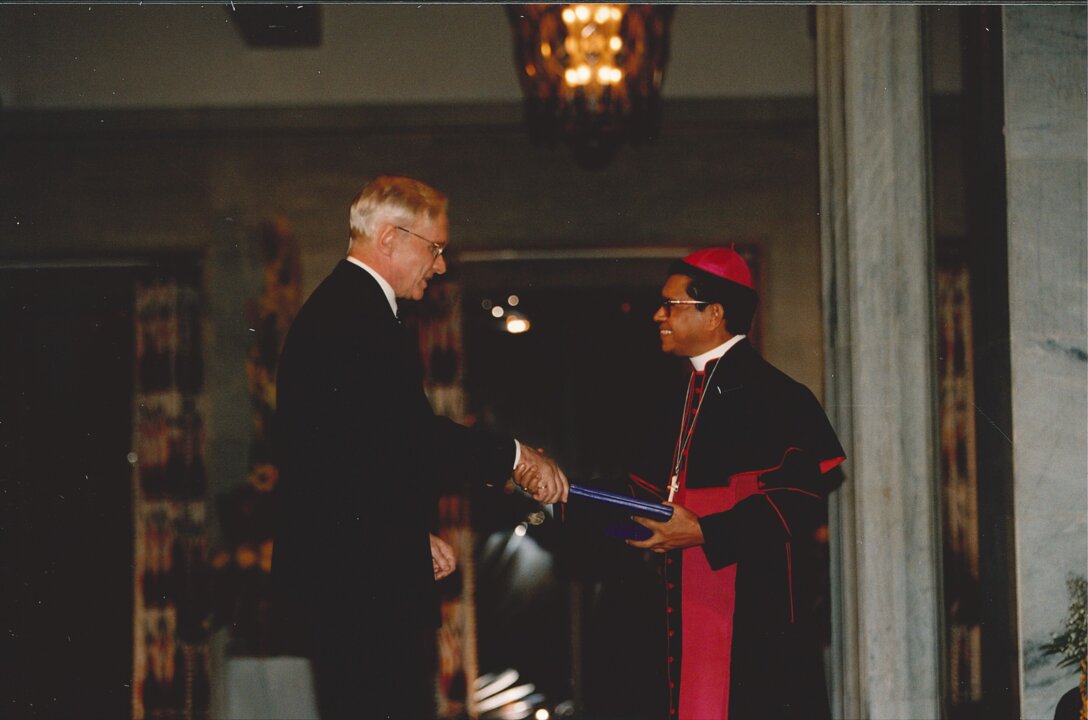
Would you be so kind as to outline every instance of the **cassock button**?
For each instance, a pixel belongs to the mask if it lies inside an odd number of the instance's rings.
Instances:
[[[672,565],[673,564],[673,560],[671,558],[667,558],[666,560],[666,564],[668,565]]]
[[[666,612],[671,614],[673,612],[673,608],[672,607],[668,607]]]
[[[671,681],[670,680],[669,687],[671,689],[675,689],[675,683]]]
[[[675,588],[675,584],[670,582],[670,583],[666,584],[669,589],[673,589]]]
[[[673,630],[669,630],[667,634],[669,638],[670,637],[673,637],[675,633],[674,632]]]
[[[668,659],[669,664],[674,662],[674,657],[670,656]]]
[[[675,708],[670,708],[670,714],[671,716],[676,714],[676,712]]]

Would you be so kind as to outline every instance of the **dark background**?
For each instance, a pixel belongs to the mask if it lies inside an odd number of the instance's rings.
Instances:
[[[131,712],[133,520],[131,470],[126,458],[131,442],[133,375],[133,270],[112,268],[0,270],[0,336],[4,343],[0,388],[0,538],[5,656],[0,682],[6,703],[33,717],[127,717]]]

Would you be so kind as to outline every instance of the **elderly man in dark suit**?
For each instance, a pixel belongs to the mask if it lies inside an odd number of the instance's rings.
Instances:
[[[277,438],[282,453],[280,507],[272,572],[279,634],[286,649],[311,656],[321,718],[418,718],[433,714],[433,636],[438,623],[437,580],[454,570],[451,548],[429,532],[437,476],[456,476],[500,486],[518,465],[533,469],[525,487],[540,503],[565,502],[569,485],[559,466],[538,451],[507,436],[461,425],[434,414],[423,392],[418,351],[397,319],[398,299],[421,299],[432,276],[444,273],[449,231],[445,195],[421,182],[404,177],[379,177],[365,186],[351,204],[349,251],[301,308],[286,339],[278,370]]]

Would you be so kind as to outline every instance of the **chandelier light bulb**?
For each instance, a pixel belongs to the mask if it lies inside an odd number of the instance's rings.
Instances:
[[[515,42],[516,59],[532,135],[549,143],[560,137],[572,148],[579,163],[586,167],[600,167],[607,163],[617,147],[629,143],[634,145],[655,139],[660,123],[660,94],[668,52],[668,33],[673,6],[655,5],[582,4],[536,4],[508,6],[507,14],[516,31]]]

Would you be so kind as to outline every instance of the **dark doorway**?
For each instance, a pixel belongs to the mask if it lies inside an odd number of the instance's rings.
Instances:
[[[4,346],[0,376],[0,530],[4,595],[5,643],[12,653],[0,674],[5,711],[16,717],[126,717],[131,716],[133,559],[132,484],[127,455],[130,449],[133,377],[132,269],[114,268],[0,269],[0,333]]]
[[[687,378],[684,361],[662,354],[653,314],[660,299],[660,279],[629,287],[608,284],[639,274],[600,261],[595,284],[585,276],[576,285],[519,283],[507,272],[500,279],[468,284],[464,297],[466,386],[470,409],[480,421],[508,431],[557,457],[573,482],[626,492],[628,470],[663,486],[680,408],[672,413],[673,381]],[[524,537],[516,536],[515,526],[524,520],[526,508],[494,495],[474,500],[473,523],[479,538],[477,598],[479,672],[499,672],[511,666],[546,695],[551,705],[570,698],[580,718],[657,718],[666,714],[664,603],[657,559],[606,536],[603,526],[586,519],[575,502],[566,507],[564,518],[529,526]],[[523,314],[531,325],[526,333],[508,333],[505,324],[511,312]],[[537,271],[536,278],[571,277],[553,267],[553,272]],[[663,279],[665,264],[650,276]]]
[[[927,7],[923,15],[927,29],[927,58],[931,78],[958,67],[958,83],[932,83],[929,93],[930,161],[933,170],[932,219],[935,232],[941,473],[944,714],[951,720],[1016,717],[1020,707],[1013,510],[1011,382],[1003,81],[1002,8],[977,5],[968,7]]]

